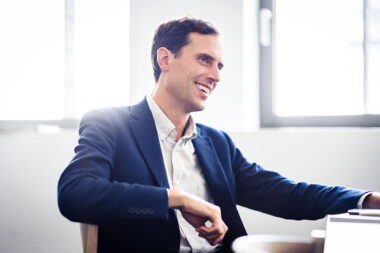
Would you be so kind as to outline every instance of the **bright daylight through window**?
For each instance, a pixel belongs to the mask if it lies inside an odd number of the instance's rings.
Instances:
[[[0,120],[50,120],[77,119],[81,117],[83,113],[93,108],[118,105],[124,105],[128,103],[128,92],[129,72],[128,61],[129,5],[128,1],[116,0],[107,1],[101,0],[60,1],[40,0],[33,1],[25,0],[1,1],[0,6],[0,30],[1,34],[0,61],[1,74],[0,79]]]
[[[272,67],[271,73],[272,77],[268,82],[261,82],[262,89],[267,90],[271,99],[271,105],[265,105],[270,107],[269,111],[274,119],[299,118],[298,126],[315,116],[323,120],[333,122],[333,116],[372,116],[380,114],[380,73],[377,69],[380,64],[380,0],[279,0],[272,6],[273,18],[273,42],[270,46],[273,57],[264,55],[273,59],[270,63]],[[278,126],[292,126],[292,123],[281,123]],[[266,88],[267,84],[272,88]],[[360,118],[361,122],[366,118]]]
[[[62,3],[56,1],[44,0],[31,1],[25,0],[18,0],[14,1],[0,1],[0,56],[0,67],[1,71],[0,78],[0,120],[21,120],[58,119],[63,117],[64,105],[64,22],[64,7]]]

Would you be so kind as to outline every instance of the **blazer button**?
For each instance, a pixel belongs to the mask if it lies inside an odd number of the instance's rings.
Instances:
[[[128,211],[130,214],[134,214],[135,212],[135,208],[131,207],[130,208],[129,206]]]
[[[146,215],[148,213],[148,209],[144,208],[142,208],[141,211],[142,214]]]
[[[154,209],[150,208],[147,210],[147,212],[149,215],[153,215],[154,213]]]

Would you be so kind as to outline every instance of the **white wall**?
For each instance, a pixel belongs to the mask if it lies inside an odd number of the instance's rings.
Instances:
[[[0,132],[0,167],[3,173],[0,179],[0,252],[60,253],[81,251],[80,237],[78,225],[68,221],[60,215],[57,206],[56,192],[58,177],[73,155],[73,149],[77,140],[76,129],[50,134],[38,132],[33,129]],[[209,102],[208,108],[199,116],[199,120],[224,129],[232,130],[241,129],[240,125],[247,121],[252,126],[256,124],[249,118],[244,117],[246,111],[257,112],[256,103],[246,99],[257,100],[257,86],[255,75],[257,67],[251,71],[243,62],[247,63],[247,55],[242,48],[252,57],[248,63],[255,67],[255,48],[247,49],[243,41],[243,31],[254,29],[254,18],[250,19],[251,27],[242,26],[243,9],[248,6],[254,9],[256,1],[218,0],[196,1],[174,0],[131,0],[131,76],[132,92],[130,100],[135,103],[154,86],[151,71],[149,53],[153,27],[164,20],[191,12],[196,16],[206,18],[217,25],[221,30],[225,46],[225,66],[223,80]],[[258,162],[266,168],[275,170],[296,180],[329,184],[337,184],[380,191],[378,180],[380,174],[379,165],[380,130],[373,129],[327,130],[307,130],[302,131],[294,130],[265,130],[248,133],[233,133],[232,137],[249,160]],[[324,221],[288,221],[240,208],[243,219],[249,233],[273,233],[306,235],[314,228],[324,228]],[[243,90],[252,90],[252,97],[245,95],[242,100]],[[247,110],[247,104],[253,107]]]
[[[0,180],[0,252],[8,253],[27,252],[41,253],[56,252],[80,252],[79,226],[68,221],[60,215],[57,204],[57,183],[61,172],[73,155],[73,150],[77,137],[76,131],[62,132],[55,134],[42,134],[32,129],[26,129],[10,132],[0,132],[0,166],[2,173]]]

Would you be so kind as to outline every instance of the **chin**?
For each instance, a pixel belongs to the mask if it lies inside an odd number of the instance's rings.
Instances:
[[[197,105],[196,106],[197,110],[195,111],[203,111],[205,108],[205,104],[199,104]]]
[[[205,105],[201,104],[203,105],[197,104],[199,105],[194,105],[190,108],[189,113],[194,112],[203,111],[205,109]]]

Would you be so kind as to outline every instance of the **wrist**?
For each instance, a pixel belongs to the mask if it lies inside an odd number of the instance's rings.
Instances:
[[[179,208],[183,206],[183,195],[180,191],[173,189],[167,189],[168,195],[168,207],[171,208]]]

